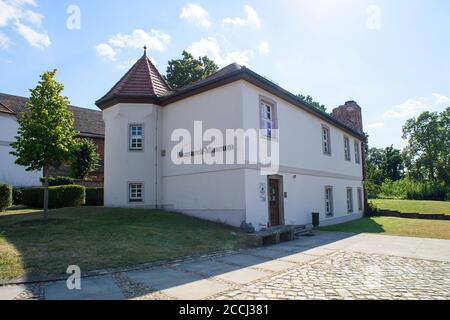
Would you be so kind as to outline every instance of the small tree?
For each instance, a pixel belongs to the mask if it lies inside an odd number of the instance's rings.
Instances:
[[[99,167],[100,159],[99,155],[98,155],[95,143],[89,139],[77,139],[72,151],[72,155],[70,163],[71,171],[71,176],[76,179],[85,179],[88,175],[90,173],[94,171]]]
[[[180,88],[190,84],[197,81],[201,80],[210,75],[218,70],[218,67],[214,61],[205,56],[200,58],[196,59],[189,53],[186,51],[182,51],[183,59],[178,59],[172,60],[168,62],[168,66],[165,77],[167,81],[172,88]]]
[[[26,105],[30,113],[22,113],[19,123],[18,135],[15,142],[12,145],[13,151],[10,153],[17,158],[16,164],[27,167],[26,171],[38,171],[43,169],[44,173],[44,221],[47,222],[48,218],[48,175],[50,167],[58,167],[65,161],[69,160],[71,151],[74,143],[74,138],[78,133],[74,128],[74,121],[72,113],[68,109],[69,102],[67,97],[60,95],[65,88],[62,84],[54,80],[57,70],[44,72],[40,77],[41,79],[36,87],[30,91],[31,95],[29,100]]]

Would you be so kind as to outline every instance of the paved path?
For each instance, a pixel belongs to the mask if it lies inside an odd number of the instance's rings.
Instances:
[[[359,235],[319,232],[313,237],[306,237],[290,242],[268,247],[244,250],[238,253],[211,257],[150,269],[82,279],[82,291],[68,291],[65,281],[29,286],[0,287],[0,299],[55,299],[84,300],[106,299],[111,300],[134,299],[159,300],[170,299],[361,299],[443,299],[450,300],[450,241],[363,234]]]

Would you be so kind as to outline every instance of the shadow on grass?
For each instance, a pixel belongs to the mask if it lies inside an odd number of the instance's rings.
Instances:
[[[372,218],[362,218],[364,219],[357,220],[342,224],[338,225],[330,226],[321,228],[321,230],[326,231],[344,232],[361,233],[374,233],[376,234],[385,233],[386,231],[382,225],[378,223]]]

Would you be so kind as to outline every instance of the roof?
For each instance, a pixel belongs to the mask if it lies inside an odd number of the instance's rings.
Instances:
[[[119,103],[149,103],[164,106],[175,102],[230,83],[240,80],[244,80],[310,113],[329,123],[333,124],[346,132],[364,140],[367,138],[360,132],[328,114],[306,103],[296,96],[268,79],[247,68],[236,63],[231,64],[221,69],[204,79],[179,89],[171,90],[159,73],[157,73],[162,80],[166,85],[166,90],[160,90],[159,95],[154,92],[153,86],[146,75],[146,61],[157,71],[144,52],[144,55],[110,91],[95,104],[103,110]],[[126,87],[129,91],[122,91]]]
[[[104,138],[105,134],[105,128],[102,116],[102,112],[94,110],[72,106],[69,106],[69,111],[71,111],[74,116],[74,126],[77,131],[80,131],[80,136]],[[3,105],[19,118],[22,113],[29,111],[25,106],[28,99],[23,97],[0,93],[0,111]]]
[[[149,102],[151,103],[158,98],[169,94],[173,91],[145,53],[120,80],[114,86],[110,91],[97,102],[97,105],[113,105],[122,98],[140,100],[143,102]]]
[[[14,112],[3,104],[1,102],[0,105],[0,113],[4,113],[14,115]]]

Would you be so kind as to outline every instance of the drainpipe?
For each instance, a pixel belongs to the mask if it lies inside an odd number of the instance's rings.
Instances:
[[[158,159],[159,161],[158,152],[159,148],[158,147],[158,127],[159,115],[159,111],[158,106],[155,106],[156,114],[155,134],[155,172],[155,197],[156,209],[158,209]]]

